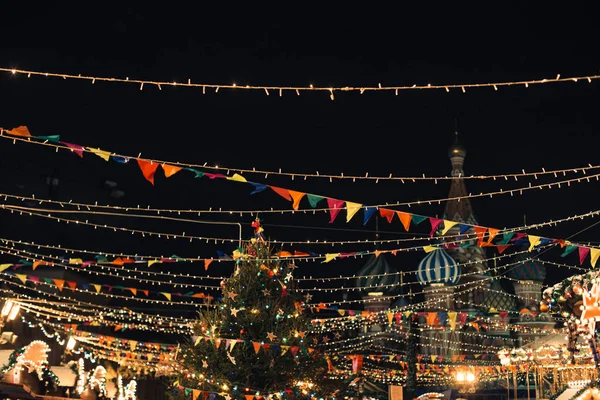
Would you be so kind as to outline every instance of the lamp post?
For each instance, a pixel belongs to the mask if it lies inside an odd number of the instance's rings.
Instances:
[[[11,321],[15,319],[18,314],[20,310],[20,305],[15,303],[11,299],[7,299],[0,313],[0,333],[3,329],[6,321]]]
[[[469,370],[457,370],[455,378],[459,388],[459,393],[476,393],[477,378],[475,374],[472,370],[468,369]]]

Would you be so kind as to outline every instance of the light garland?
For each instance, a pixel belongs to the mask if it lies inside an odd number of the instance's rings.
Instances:
[[[464,196],[459,196],[426,200],[420,200],[408,202],[398,202],[375,205],[370,206],[376,208],[405,206],[410,207],[414,205],[431,205],[449,201],[458,201],[469,198],[490,197],[509,194],[513,196],[516,194],[522,195],[524,191],[538,189],[544,189],[561,188],[561,185],[565,185],[570,186],[571,183],[580,183],[584,181],[589,183],[592,178],[599,180],[600,174],[594,174],[588,176],[563,180],[556,182],[534,185],[530,183],[526,187],[522,187],[513,189],[492,191],[487,193],[471,194]],[[5,136],[11,132],[0,128],[0,138],[8,139],[16,143],[17,141],[30,144],[33,144],[55,148],[56,150],[63,149],[73,153],[73,148],[52,142],[32,140],[38,138],[34,136]],[[329,207],[327,208],[313,208],[309,210],[277,210],[273,209],[267,210],[209,210],[208,212],[216,213],[237,214],[242,215],[246,214],[255,215],[258,213],[290,213],[301,212],[305,213],[310,212],[315,213],[319,211],[323,211],[327,212],[333,209]],[[91,149],[81,145],[82,150],[79,150],[97,154],[98,150],[104,152],[109,157],[117,157],[121,159],[136,160],[158,165],[171,165],[176,163],[167,161],[163,161],[144,158],[140,156],[136,157],[125,156],[103,150]],[[250,182],[238,175],[230,176],[223,175],[218,177],[233,181],[240,183],[246,183],[259,184],[256,182]],[[327,198],[327,196],[317,196],[323,198]],[[345,205],[339,209],[346,209]],[[198,210],[197,212],[207,212]],[[179,164],[184,166],[187,164]]]
[[[220,90],[227,89],[227,90],[258,91],[264,92],[268,96],[271,91],[278,93],[280,97],[286,92],[292,92],[299,96],[301,92],[324,92],[329,94],[330,99],[334,101],[334,93],[343,92],[358,92],[362,94],[366,92],[395,92],[413,90],[444,90],[448,92],[452,89],[460,89],[463,93],[470,88],[492,88],[497,91],[501,87],[519,86],[528,87],[532,85],[548,84],[553,83],[586,81],[590,83],[594,80],[599,79],[600,75],[586,75],[570,77],[562,77],[559,73],[553,78],[511,81],[501,81],[484,83],[438,84],[389,86],[384,86],[380,84],[376,86],[363,86],[359,87],[347,86],[334,87],[330,86],[322,87],[311,84],[307,86],[271,86],[239,85],[235,83],[227,84],[201,83],[193,83],[190,78],[185,82],[153,80],[146,80],[123,78],[94,76],[78,74],[70,74],[51,72],[44,72],[12,68],[0,67],[0,71],[16,75],[39,76],[88,81],[92,83],[99,82],[124,83],[137,85],[141,91],[146,86],[153,86],[160,90],[164,87],[184,87],[201,89],[204,95],[208,88],[216,93]]]

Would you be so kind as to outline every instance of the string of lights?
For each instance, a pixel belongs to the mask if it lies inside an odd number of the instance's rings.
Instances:
[[[132,208],[113,206],[101,206],[83,203],[61,202],[50,200],[40,200],[33,197],[25,197],[0,194],[0,197],[17,199],[23,201],[39,201],[40,204],[46,203],[51,204],[56,204],[60,206],[61,210],[21,206],[6,204],[0,204],[0,206],[8,209],[32,211],[43,211],[49,213],[89,213],[93,215],[102,215],[144,218],[149,218],[171,220],[183,222],[198,223],[198,220],[181,218],[181,219],[158,215],[162,212],[182,213],[191,212],[197,213],[201,211],[187,210],[172,210],[145,208]],[[428,236],[413,236],[415,237],[383,240],[378,239],[374,240],[368,239],[345,241],[312,240],[291,242],[287,241],[277,241],[277,243],[284,244],[324,244],[328,245],[337,244],[370,243],[393,243],[422,240],[435,240],[438,238],[432,238]],[[514,231],[521,230],[528,230],[537,229],[548,226],[556,226],[560,223],[572,221],[589,217],[594,217],[600,214],[600,210],[595,210],[583,214],[579,214],[560,219],[545,221],[540,223],[530,224],[512,228]],[[119,211],[147,211],[156,212],[156,216],[150,216],[142,214],[134,214],[120,213]],[[117,210],[117,211],[103,212],[93,211],[96,207],[104,209]],[[211,241],[218,240],[234,240],[232,237],[227,239],[211,237],[207,239]],[[445,235],[446,238],[450,238],[464,235],[456,234],[458,235]],[[194,260],[202,261],[202,257],[201,258],[185,259],[189,261]],[[77,207],[77,210],[72,210],[67,207]],[[149,256],[141,258],[157,258]],[[83,206],[87,210],[80,210]],[[123,256],[123,254],[115,255],[116,256]],[[262,212],[256,211],[257,214]],[[293,225],[292,228],[297,229]],[[205,223],[205,221],[199,223]]]
[[[561,188],[561,184],[569,186],[573,183],[590,182],[590,179],[599,179],[600,173],[588,176],[563,180],[561,181],[533,185],[529,181],[528,186],[511,189],[504,189],[476,194],[471,193],[467,195],[425,200],[419,200],[407,202],[396,202],[374,205],[371,207],[397,207],[404,206],[409,207],[417,205],[431,205],[449,201],[458,201],[469,198],[490,197],[502,195],[522,195],[524,191],[536,189],[544,189]],[[315,213],[319,211],[329,212],[332,208],[312,208],[309,210],[302,209],[300,210],[290,209],[277,210],[273,209],[267,210],[224,210],[220,208],[217,210],[196,210],[195,213],[218,213],[246,215],[256,215],[260,213],[290,213],[301,212],[305,213],[310,212]],[[26,143],[39,145],[56,148],[56,151],[63,149],[73,153],[74,150],[68,146],[53,142],[32,140],[32,137],[27,137],[7,136],[3,133],[8,132],[0,128],[0,138],[12,140],[14,144],[17,141]],[[137,157],[130,157],[102,150],[110,156],[125,159],[133,159],[161,165],[169,164],[171,165],[177,163],[142,158],[141,155]],[[92,153],[98,153],[97,149],[87,150]],[[189,168],[191,167],[186,164],[179,164]],[[341,209],[346,209],[344,205]],[[318,196],[325,198],[327,196]]]
[[[15,75],[38,76],[87,81],[93,84],[97,82],[103,82],[131,84],[139,86],[139,90],[143,90],[145,86],[151,86],[160,90],[164,87],[183,87],[201,89],[203,94],[210,90],[218,94],[219,90],[263,91],[267,96],[274,92],[281,97],[284,93],[291,92],[299,96],[301,92],[324,92],[329,94],[330,98],[334,101],[334,93],[343,92],[358,92],[362,94],[366,92],[393,92],[397,94],[401,91],[426,90],[444,90],[448,92],[455,89],[464,92],[468,89],[483,88],[492,88],[497,91],[501,87],[521,86],[526,88],[535,85],[569,82],[587,81],[589,83],[600,78],[600,75],[587,75],[568,77],[563,77],[559,74],[552,78],[547,78],[511,81],[503,81],[479,83],[438,84],[385,86],[380,83],[376,86],[362,86],[358,87],[350,86],[318,86],[311,84],[307,86],[265,86],[247,85],[234,83],[226,84],[204,83],[195,83],[190,79],[182,82],[172,81],[131,79],[127,77],[123,78],[49,72],[0,67],[0,71]]]

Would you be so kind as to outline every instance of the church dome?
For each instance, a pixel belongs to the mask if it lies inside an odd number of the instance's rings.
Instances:
[[[419,263],[417,271],[417,280],[423,285],[427,285],[433,283],[440,283],[452,285],[457,283],[460,277],[460,268],[455,261],[445,250],[440,248],[432,251],[427,254],[423,260]]]
[[[399,282],[399,274],[391,267],[387,261],[385,254],[380,254],[377,256],[374,254],[358,272],[355,281],[356,287],[358,287],[362,294],[366,294],[370,292],[382,292],[386,295],[393,295],[399,292],[400,287]]]
[[[516,266],[509,268],[506,274],[509,278],[521,280],[530,280],[540,282],[544,281],[546,274],[546,267],[539,262],[531,258],[532,254],[527,252],[516,255],[510,262],[520,262]]]
[[[456,140],[454,144],[449,148],[448,153],[449,157],[451,158],[456,157],[460,157],[465,158],[467,153],[466,148],[464,147]]]

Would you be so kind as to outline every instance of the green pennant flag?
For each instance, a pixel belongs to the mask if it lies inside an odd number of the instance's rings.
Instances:
[[[35,138],[42,140],[53,142],[60,142],[60,135],[51,135],[49,136],[35,136]]]
[[[118,286],[114,286],[111,288],[116,289],[125,290],[125,287],[124,286],[116,285]]]
[[[188,292],[184,294],[183,293],[183,297],[190,297],[195,293],[193,292]]]
[[[575,250],[578,249],[578,246],[574,245],[567,245],[561,257],[565,257],[566,256]]]
[[[428,218],[428,217],[416,215],[412,215],[411,218],[413,223],[417,225],[419,224]]]
[[[320,201],[325,199],[324,197],[320,196],[313,195],[311,194],[307,194],[306,196],[310,203],[311,207],[315,208]]]
[[[52,278],[42,277],[41,279],[46,283],[53,283],[53,279]]]
[[[185,169],[190,171],[194,173],[195,174],[195,178],[200,178],[204,176],[205,174],[204,172],[197,170],[193,168],[185,168]]]
[[[516,233],[512,232],[506,232],[504,233],[503,234],[503,239],[496,244],[500,245],[507,245],[514,235]]]

